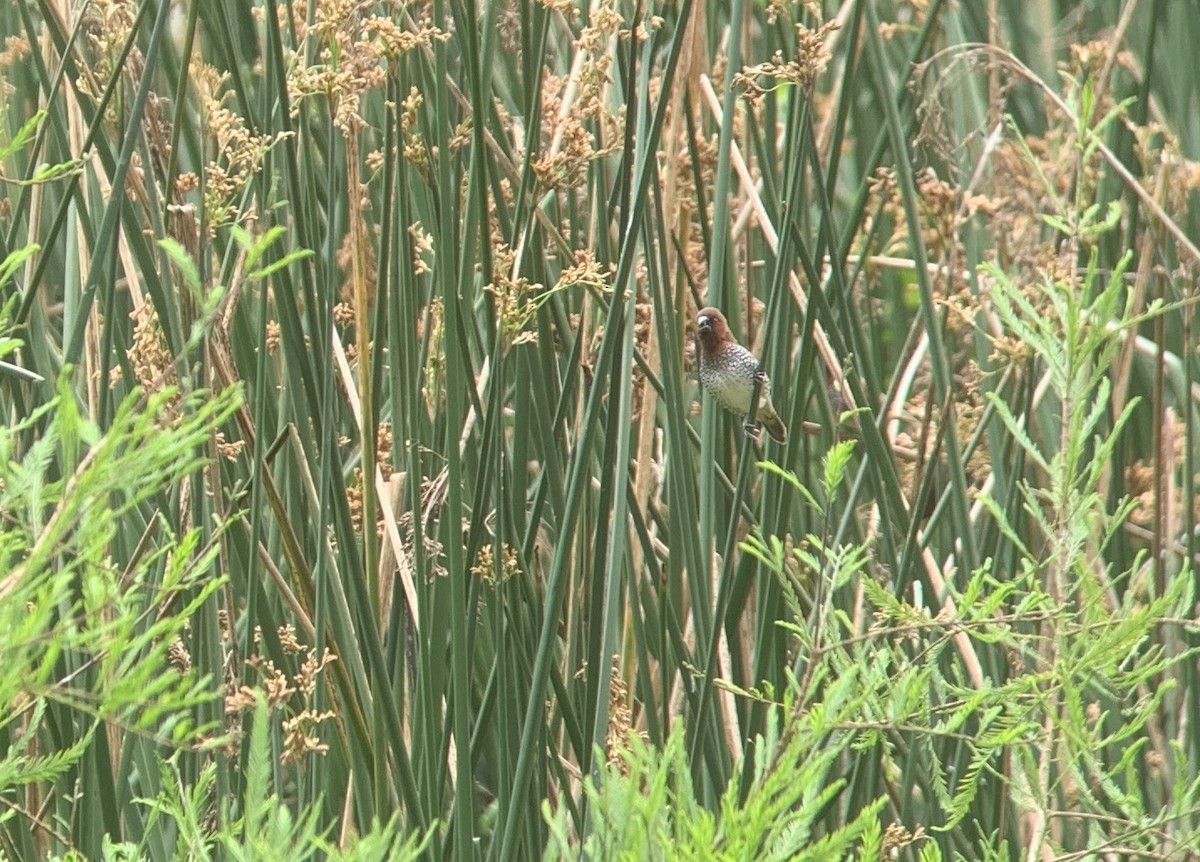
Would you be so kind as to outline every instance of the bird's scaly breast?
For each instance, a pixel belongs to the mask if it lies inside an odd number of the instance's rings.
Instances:
[[[703,356],[700,367],[700,379],[702,384],[725,408],[744,415],[749,413],[755,375],[758,370],[758,363],[751,353],[739,345],[731,345],[712,358]],[[770,396],[769,382],[764,381],[759,398],[759,404],[767,403]]]

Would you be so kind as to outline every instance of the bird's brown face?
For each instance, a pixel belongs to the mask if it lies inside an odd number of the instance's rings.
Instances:
[[[723,315],[718,309],[711,307],[705,307],[698,312],[697,321],[697,330],[699,339],[704,349],[711,352],[730,337],[726,320]]]

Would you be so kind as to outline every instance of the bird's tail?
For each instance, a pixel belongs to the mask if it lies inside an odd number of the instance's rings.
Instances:
[[[767,402],[759,406],[758,418],[772,438],[781,444],[785,444],[787,440],[787,429],[771,404]]]

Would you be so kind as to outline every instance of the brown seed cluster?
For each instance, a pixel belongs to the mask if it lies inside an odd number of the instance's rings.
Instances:
[[[271,147],[285,138],[286,134],[260,135],[252,133],[247,126],[244,117],[229,105],[234,93],[227,85],[228,75],[206,64],[194,63],[191,70],[192,81],[199,106],[202,126],[206,133],[203,193],[203,216],[209,238],[213,237],[217,229],[237,219],[239,203],[247,184],[262,168],[264,158]],[[189,172],[183,172],[175,180],[174,194],[180,200],[200,186],[199,178]],[[243,219],[254,214],[246,213]]]
[[[889,41],[902,34],[916,34],[925,24],[931,0],[898,0],[894,4],[895,10],[891,20],[881,22],[879,32],[882,39]]]
[[[589,168],[592,161],[615,152],[620,143],[619,118],[605,107],[606,88],[611,82],[612,53],[609,48],[611,40],[619,34],[622,19],[613,2],[607,0],[589,13],[589,24],[574,41],[575,55],[584,58],[579,75],[558,77],[547,70],[542,91],[541,154],[531,163],[534,173],[543,188],[581,191],[586,189]]]
[[[227,441],[223,432],[217,432],[214,441],[219,455],[226,460],[231,461],[236,461],[240,456],[246,445],[246,440]]]
[[[1181,522],[1186,514],[1185,475],[1187,442],[1186,423],[1171,410],[1162,422],[1162,450],[1157,458],[1148,457],[1133,462],[1124,467],[1125,495],[1136,503],[1129,520],[1149,532],[1161,527],[1167,535],[1179,535],[1190,529],[1190,525],[1181,523],[1157,523],[1160,515]],[[1193,511],[1200,511],[1200,496],[1192,501]],[[1192,477],[1195,485],[1200,488],[1200,472]]]
[[[361,98],[365,93],[384,90],[389,70],[405,53],[449,38],[447,33],[432,25],[428,18],[413,22],[405,4],[396,1],[368,4],[355,0],[330,0],[315,5],[312,26],[304,19],[305,7],[297,6],[293,24],[298,48],[292,51],[288,87],[293,110],[298,111],[301,100],[316,96],[324,97],[335,124],[346,133],[357,131],[365,125],[360,113]],[[412,23],[403,27],[399,22]]]
[[[339,289],[340,302],[334,310],[336,322],[343,327],[354,324],[354,308],[356,301],[356,288],[353,276],[353,260],[356,250],[353,231],[347,231],[336,253],[336,260],[342,276],[342,282]],[[375,258],[375,242],[367,241],[361,247],[361,261],[363,269],[360,275],[364,283],[369,307],[374,305],[377,276],[377,266]],[[337,318],[339,307],[344,307],[349,316],[344,321]],[[364,188],[361,190],[364,201],[363,210],[369,209]],[[379,232],[379,225],[374,225],[372,230],[377,240]]]
[[[19,36],[7,36],[4,41],[3,47],[0,51],[0,100],[6,101],[15,91],[4,75],[8,69],[19,66],[31,50],[28,40]]]
[[[419,220],[408,226],[408,232],[412,243],[411,250],[413,275],[427,274],[433,272],[429,261],[434,255],[433,239],[429,233],[425,232]]]
[[[436,149],[428,147],[420,129],[420,109],[424,102],[424,97],[414,85],[400,104],[400,125],[402,141],[402,154],[405,160],[414,166],[424,179],[430,180],[430,161],[436,154]]]
[[[530,282],[528,278],[514,273],[516,266],[516,254],[510,246],[494,234],[493,261],[493,280],[482,288],[494,297],[495,317],[499,325],[501,341],[507,348],[520,344],[536,341],[536,334],[526,328],[537,310],[539,297],[545,294],[544,285]]]
[[[445,359],[444,350],[444,309],[441,297],[434,297],[428,306],[427,315],[429,331],[429,348],[426,354],[422,388],[427,408],[432,414],[444,408],[445,401],[444,380]],[[420,344],[424,334],[425,317],[417,321],[415,334]]]
[[[83,56],[78,66],[80,73],[77,83],[79,90],[98,99],[115,73],[123,71],[116,65],[128,40],[137,14],[137,4],[128,0],[98,0],[88,4],[80,29],[85,43],[82,49]],[[108,120],[116,120],[116,105],[110,102]]]
[[[623,675],[620,656],[614,655],[612,659],[612,669],[609,686],[609,705],[608,709],[609,721],[605,743],[606,760],[609,765],[616,767],[625,775],[629,775],[629,765],[622,753],[628,750],[630,743],[630,733],[636,733],[645,741],[649,738],[645,730],[634,730],[634,716],[629,687]]]
[[[771,59],[763,63],[744,67],[741,72],[734,76],[734,85],[745,90],[747,98],[752,100],[783,83],[795,84],[806,93],[811,93],[818,78],[825,70],[831,58],[828,46],[829,36],[841,26],[836,20],[823,21],[818,3],[806,3],[806,9],[816,24],[811,27],[803,23],[794,24],[795,47],[789,54],[796,59],[788,59],[782,51],[777,51]],[[771,10],[777,15],[780,11],[780,7],[774,5]]]
[[[126,353],[139,385],[147,392],[157,392],[168,386],[173,386],[177,382],[172,357],[162,332],[158,317],[150,303],[145,303],[129,315],[135,321],[133,342]]]
[[[501,558],[497,560],[491,543],[484,543],[480,548],[475,561],[470,570],[473,575],[482,580],[490,586],[494,586],[498,583],[506,581],[519,574],[521,570],[515,549],[507,543],[502,543],[501,548],[502,552]]]
[[[902,824],[893,821],[885,828],[883,836],[881,858],[887,859],[896,858],[901,850],[912,844],[929,839],[922,826],[918,825],[911,832]]]
[[[300,659],[300,665],[292,675],[276,667],[272,661],[256,654],[244,660],[245,667],[256,673],[259,679],[257,687],[230,681],[225,698],[225,711],[236,746],[237,717],[240,713],[255,706],[260,691],[273,717],[278,717],[284,736],[282,763],[301,762],[310,754],[325,754],[329,747],[316,733],[318,725],[328,719],[337,718],[332,711],[315,712],[311,705],[319,676],[337,657],[328,650],[318,655],[312,648],[300,642],[293,627],[286,625],[279,628],[278,636],[285,653]],[[256,631],[255,643],[260,642],[260,633]]]
[[[192,663],[190,653],[187,649],[182,639],[176,638],[169,647],[168,652],[169,659],[171,663],[181,675],[185,675],[191,671]]]
[[[363,502],[363,489],[364,479],[361,467],[355,467],[346,489],[347,502],[352,524],[356,533],[361,533],[364,521]],[[386,421],[377,425],[376,446],[376,463],[385,480],[391,476],[393,470],[391,460],[393,440],[391,423]],[[381,517],[376,519],[376,536],[383,536],[385,525]],[[348,444],[350,440],[343,438],[343,445]]]
[[[512,274],[516,269],[516,254],[500,237],[498,229],[493,234],[493,280],[482,288],[495,297],[496,316],[500,329],[501,340],[507,349],[519,344],[536,342],[536,333],[528,328],[539,308],[555,293],[575,288],[588,288],[607,292],[611,286],[612,268],[602,266],[591,251],[583,249],[575,251],[573,263],[562,270],[556,283],[548,289],[540,283],[533,283],[526,277]]]

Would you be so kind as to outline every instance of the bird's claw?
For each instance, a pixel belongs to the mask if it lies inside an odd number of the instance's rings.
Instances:
[[[747,435],[749,436],[757,442],[761,440],[762,428],[758,422],[749,422],[744,423],[744,429]]]

